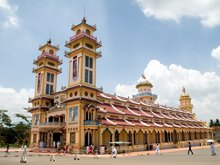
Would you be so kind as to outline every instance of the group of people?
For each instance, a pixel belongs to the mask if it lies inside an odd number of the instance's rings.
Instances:
[[[22,151],[23,149],[20,161],[22,163],[26,163],[27,161],[27,146],[25,145],[23,146],[22,147]],[[94,154],[94,147],[95,146],[91,145],[86,147],[86,153],[89,154]],[[112,158],[116,158],[117,156],[117,150],[115,146],[112,146],[111,149],[111,156]],[[215,150],[214,144],[212,141],[210,144],[211,155],[214,156],[216,155]],[[188,150],[187,154],[188,156],[191,152],[192,156],[193,154],[191,142],[188,142]],[[158,143],[156,146],[155,152],[156,150],[156,155],[160,155],[160,147]],[[104,154],[105,152],[105,146],[101,146],[100,149],[100,154]],[[59,152],[60,146],[60,142],[56,142],[58,143],[55,145],[53,145],[53,147],[58,149]],[[5,153],[6,151],[6,156],[10,155],[9,149],[9,145],[8,143]],[[50,161],[55,161],[54,154],[52,154],[51,157]],[[68,150],[68,147],[66,147],[66,150]],[[95,153],[96,155],[97,153],[97,152]],[[78,158],[77,160],[79,160]]]

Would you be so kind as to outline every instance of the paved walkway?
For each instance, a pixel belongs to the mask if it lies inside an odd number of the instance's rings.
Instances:
[[[63,154],[59,156],[55,155],[55,162],[50,162],[50,154],[46,153],[35,153],[29,152],[27,159],[27,165],[63,165],[61,164],[70,165],[88,165],[86,164],[93,165],[120,165],[124,164],[129,165],[133,165],[138,163],[138,165],[146,165],[150,164],[157,165],[220,165],[220,145],[215,145],[217,156],[210,156],[210,150],[209,146],[201,147],[192,147],[194,155],[187,155],[186,152],[187,148],[173,149],[163,150],[161,151],[162,155],[156,155],[154,151],[149,151],[137,152],[126,154],[119,154],[116,159],[112,158],[108,155],[104,155],[98,156],[98,159],[94,159],[94,156],[90,155],[80,155],[80,160],[74,160],[72,155],[65,155]],[[20,164],[20,160],[21,152],[18,152],[18,150],[11,150],[11,154],[7,157],[4,157],[5,153],[1,151],[6,151],[1,149],[0,151],[0,165],[16,165]]]
[[[118,154],[118,157],[125,157],[136,156],[151,155],[156,153],[155,150],[150,150],[152,151],[139,151],[126,153],[122,154]],[[166,149],[160,150],[161,155],[162,154],[175,152],[186,151],[189,149],[187,148],[174,148],[172,149]],[[29,152],[29,155],[37,154],[40,155],[49,155],[52,153],[50,152],[45,152],[48,150],[46,150],[42,152]],[[192,150],[207,149],[211,148],[210,147],[209,145],[205,146],[196,146],[192,147]],[[23,151],[22,150],[21,148],[11,148],[10,151],[11,152],[19,153]],[[81,157],[94,157],[94,155],[90,154],[89,155],[83,154],[81,154]],[[103,154],[105,155],[97,155],[100,157],[109,157],[112,155],[108,154]],[[61,156],[75,156],[71,154],[68,154],[60,153]],[[0,148],[0,152],[3,152],[7,149],[3,148]],[[220,144],[216,144],[215,147],[216,148],[220,148]],[[57,156],[59,154],[55,152]],[[54,151],[56,151],[55,149]]]

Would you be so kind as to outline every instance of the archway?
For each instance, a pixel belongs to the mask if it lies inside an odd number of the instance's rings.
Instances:
[[[102,139],[103,143],[105,146],[109,146],[111,144],[108,142],[112,142],[112,134],[109,129],[105,129],[103,133],[102,134]]]
[[[86,132],[85,137],[85,146],[89,146],[92,145],[92,134],[90,132]]]

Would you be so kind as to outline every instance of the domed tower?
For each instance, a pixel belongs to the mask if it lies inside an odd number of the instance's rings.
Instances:
[[[179,102],[180,100],[180,106],[179,107],[181,111],[187,111],[191,113],[192,113],[193,104],[192,106],[191,102],[191,98],[186,92],[185,88],[183,86],[182,92],[180,96]]]
[[[134,95],[133,96],[134,99],[138,101],[142,101],[143,103],[147,103],[149,104],[154,103],[157,98],[157,95],[151,93],[151,90],[153,86],[146,78],[143,74],[141,78],[138,82],[136,86],[137,90],[138,90],[138,94]]]

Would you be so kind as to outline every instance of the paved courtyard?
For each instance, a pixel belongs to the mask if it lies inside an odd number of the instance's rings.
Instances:
[[[170,152],[162,151],[162,154],[158,156],[153,152],[148,155],[146,154],[150,152],[143,152],[138,155],[131,154],[119,155],[119,157],[115,159],[112,158],[108,155],[103,156],[99,156],[99,159],[94,159],[93,156],[86,156],[84,155],[80,156],[80,160],[74,160],[73,157],[69,155],[55,156],[56,162],[49,162],[50,157],[49,154],[29,153],[28,160],[29,161],[25,164],[34,165],[74,165],[72,164],[81,165],[113,165],[111,164],[118,165],[124,164],[129,165],[134,165],[138,163],[138,165],[145,165],[149,164],[158,165],[220,165],[220,146],[218,146],[214,149],[216,149],[217,156],[210,156],[210,148],[200,148],[194,150],[194,155],[187,155],[185,150],[179,150],[174,152]],[[12,152],[9,157],[4,157],[5,153],[1,151],[0,154],[0,165],[12,165],[21,164],[19,163],[21,152]],[[16,154],[19,157],[15,157]]]

